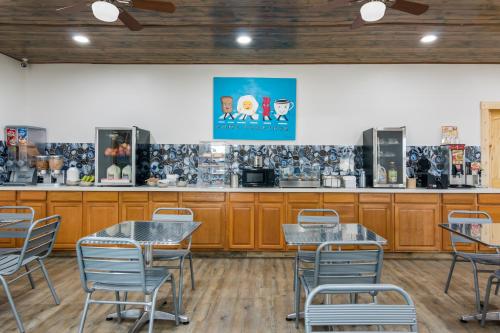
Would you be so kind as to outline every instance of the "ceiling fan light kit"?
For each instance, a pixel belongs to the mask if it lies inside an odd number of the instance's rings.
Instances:
[[[384,17],[386,9],[386,5],[383,1],[375,0],[374,1],[370,1],[362,5],[360,12],[362,19],[366,22],[374,22],[378,21]]]
[[[117,20],[120,13],[119,9],[113,4],[109,2],[105,1],[95,1],[92,5],[92,11],[95,17],[100,20],[106,22],[114,22]]]

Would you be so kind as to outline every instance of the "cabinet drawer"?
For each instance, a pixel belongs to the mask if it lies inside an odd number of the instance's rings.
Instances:
[[[254,193],[230,193],[229,196],[229,201],[232,202],[255,202]]]
[[[118,200],[118,192],[85,192],[83,195],[84,201],[89,202],[117,202]]]
[[[178,193],[176,192],[154,192],[150,194],[151,196],[151,201],[158,202],[177,202],[178,200]]]
[[[356,194],[352,193],[324,193],[324,202],[327,203],[352,203],[356,202]]]
[[[476,200],[476,195],[474,194],[443,194],[442,196],[442,200],[443,204],[474,204]]]
[[[187,202],[221,202],[225,201],[225,195],[224,193],[202,192],[193,192],[191,193],[182,193],[182,201]]]
[[[390,203],[391,201],[391,194],[387,193],[379,194],[366,193],[363,193],[359,194],[359,202],[364,203]]]
[[[284,195],[281,193],[260,193],[259,192],[258,197],[259,202],[283,202],[284,200]]]
[[[439,194],[395,194],[395,202],[400,203],[439,203]]]
[[[57,202],[77,202],[82,201],[82,192],[49,192],[48,195],[48,201]]]
[[[478,197],[478,203],[481,204],[499,204],[500,206],[500,194],[479,194]]]
[[[0,191],[0,201],[15,201],[16,199],[16,192],[14,191]]]
[[[44,191],[18,191],[17,194],[17,199],[23,201],[45,201],[48,194]]]
[[[311,202],[318,203],[321,201],[321,197],[320,193],[288,193],[287,196],[287,201],[290,202]]]
[[[149,196],[148,192],[121,192],[120,194],[120,198],[121,202],[147,202],[149,198]]]

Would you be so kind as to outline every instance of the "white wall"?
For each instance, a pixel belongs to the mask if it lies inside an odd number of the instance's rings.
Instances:
[[[440,125],[458,125],[462,142],[472,145],[480,144],[480,101],[500,101],[500,65],[289,65],[285,66],[201,65],[85,65],[61,64],[57,65],[34,65],[26,72],[25,110],[21,113],[10,113],[5,116],[9,122],[34,124],[48,128],[49,142],[94,142],[94,126],[124,126],[137,125],[151,130],[158,143],[194,143],[212,138],[212,78],[217,76],[297,77],[297,139],[293,144],[355,144],[361,142],[361,133],[366,127],[407,125],[408,144],[433,145],[440,143]]]
[[[3,140],[3,128],[11,120],[15,122],[19,117],[23,116],[25,98],[24,91],[24,74],[18,62],[4,55],[0,54],[0,133],[0,140]]]

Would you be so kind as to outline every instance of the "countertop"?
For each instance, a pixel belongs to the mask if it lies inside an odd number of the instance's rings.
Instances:
[[[284,193],[314,192],[327,193],[407,193],[411,194],[422,193],[452,193],[456,194],[465,193],[491,194],[500,193],[500,188],[453,188],[441,190],[420,188],[414,189],[380,188],[355,188],[351,189],[341,188],[281,188],[277,187],[269,188],[246,188],[240,187],[236,188],[226,187],[202,187],[198,186],[176,187],[170,187],[164,188],[145,186],[130,187],[110,186],[89,187],[71,186],[50,186],[38,185],[36,186],[0,186],[0,191],[59,191],[104,192],[108,191],[127,192],[229,192],[242,192],[253,193],[257,192]]]

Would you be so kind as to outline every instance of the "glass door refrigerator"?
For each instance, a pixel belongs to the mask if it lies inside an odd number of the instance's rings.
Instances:
[[[96,128],[96,135],[95,150],[96,154],[95,161],[95,182],[96,186],[129,186],[144,185],[147,178],[149,178],[150,169],[149,160],[150,132],[146,130],[135,127],[129,128]]]
[[[363,167],[365,171],[368,186],[383,188],[406,188],[406,127],[399,128],[375,128],[369,129],[363,132]]]

